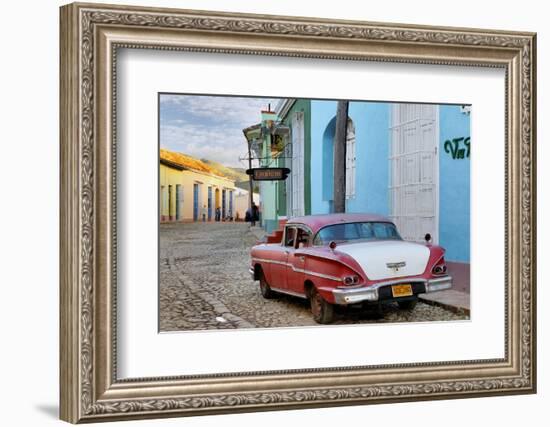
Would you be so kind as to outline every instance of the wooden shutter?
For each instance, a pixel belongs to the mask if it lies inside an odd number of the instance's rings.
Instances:
[[[434,105],[414,104],[393,104],[392,109],[392,115],[390,132],[391,136],[389,155],[390,177],[389,188],[390,216],[397,226],[403,238],[412,241],[423,241],[426,233],[430,233],[435,244],[438,240],[438,221],[437,214],[438,192],[438,159],[437,148],[439,139],[437,133],[438,107]]]
[[[346,197],[347,199],[355,197],[356,171],[356,156],[355,147],[356,149],[355,127],[351,119],[348,119],[346,135]]]

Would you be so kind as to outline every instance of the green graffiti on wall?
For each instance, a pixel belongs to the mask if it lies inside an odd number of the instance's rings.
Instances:
[[[455,138],[451,140],[446,140],[444,144],[444,148],[445,152],[450,154],[453,159],[462,159],[470,157],[470,137],[462,137],[458,138]]]

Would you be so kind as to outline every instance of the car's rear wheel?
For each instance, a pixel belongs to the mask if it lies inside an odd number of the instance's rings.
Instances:
[[[311,309],[313,317],[316,322],[322,324],[327,324],[331,323],[334,319],[334,306],[325,300],[319,293],[314,286],[311,291],[310,299]]]
[[[416,306],[418,302],[418,298],[413,298],[415,299],[411,299],[403,301],[398,301],[399,308],[403,310],[413,310]]]
[[[271,299],[275,297],[274,293],[271,289],[265,277],[264,273],[262,269],[260,269],[259,274],[259,280],[261,295],[266,299]]]

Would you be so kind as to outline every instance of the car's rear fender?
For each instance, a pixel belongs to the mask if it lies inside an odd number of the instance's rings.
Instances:
[[[314,283],[320,280],[331,284],[334,286],[342,285],[342,278],[348,275],[358,275],[356,271],[345,264],[339,261],[316,257],[306,257],[305,262],[305,268],[304,268],[306,276],[310,276]]]

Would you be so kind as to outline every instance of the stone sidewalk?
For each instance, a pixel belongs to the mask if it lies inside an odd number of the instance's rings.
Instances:
[[[451,289],[447,290],[428,294],[420,294],[419,299],[425,303],[438,306],[454,312],[460,314],[470,315],[470,294]]]

